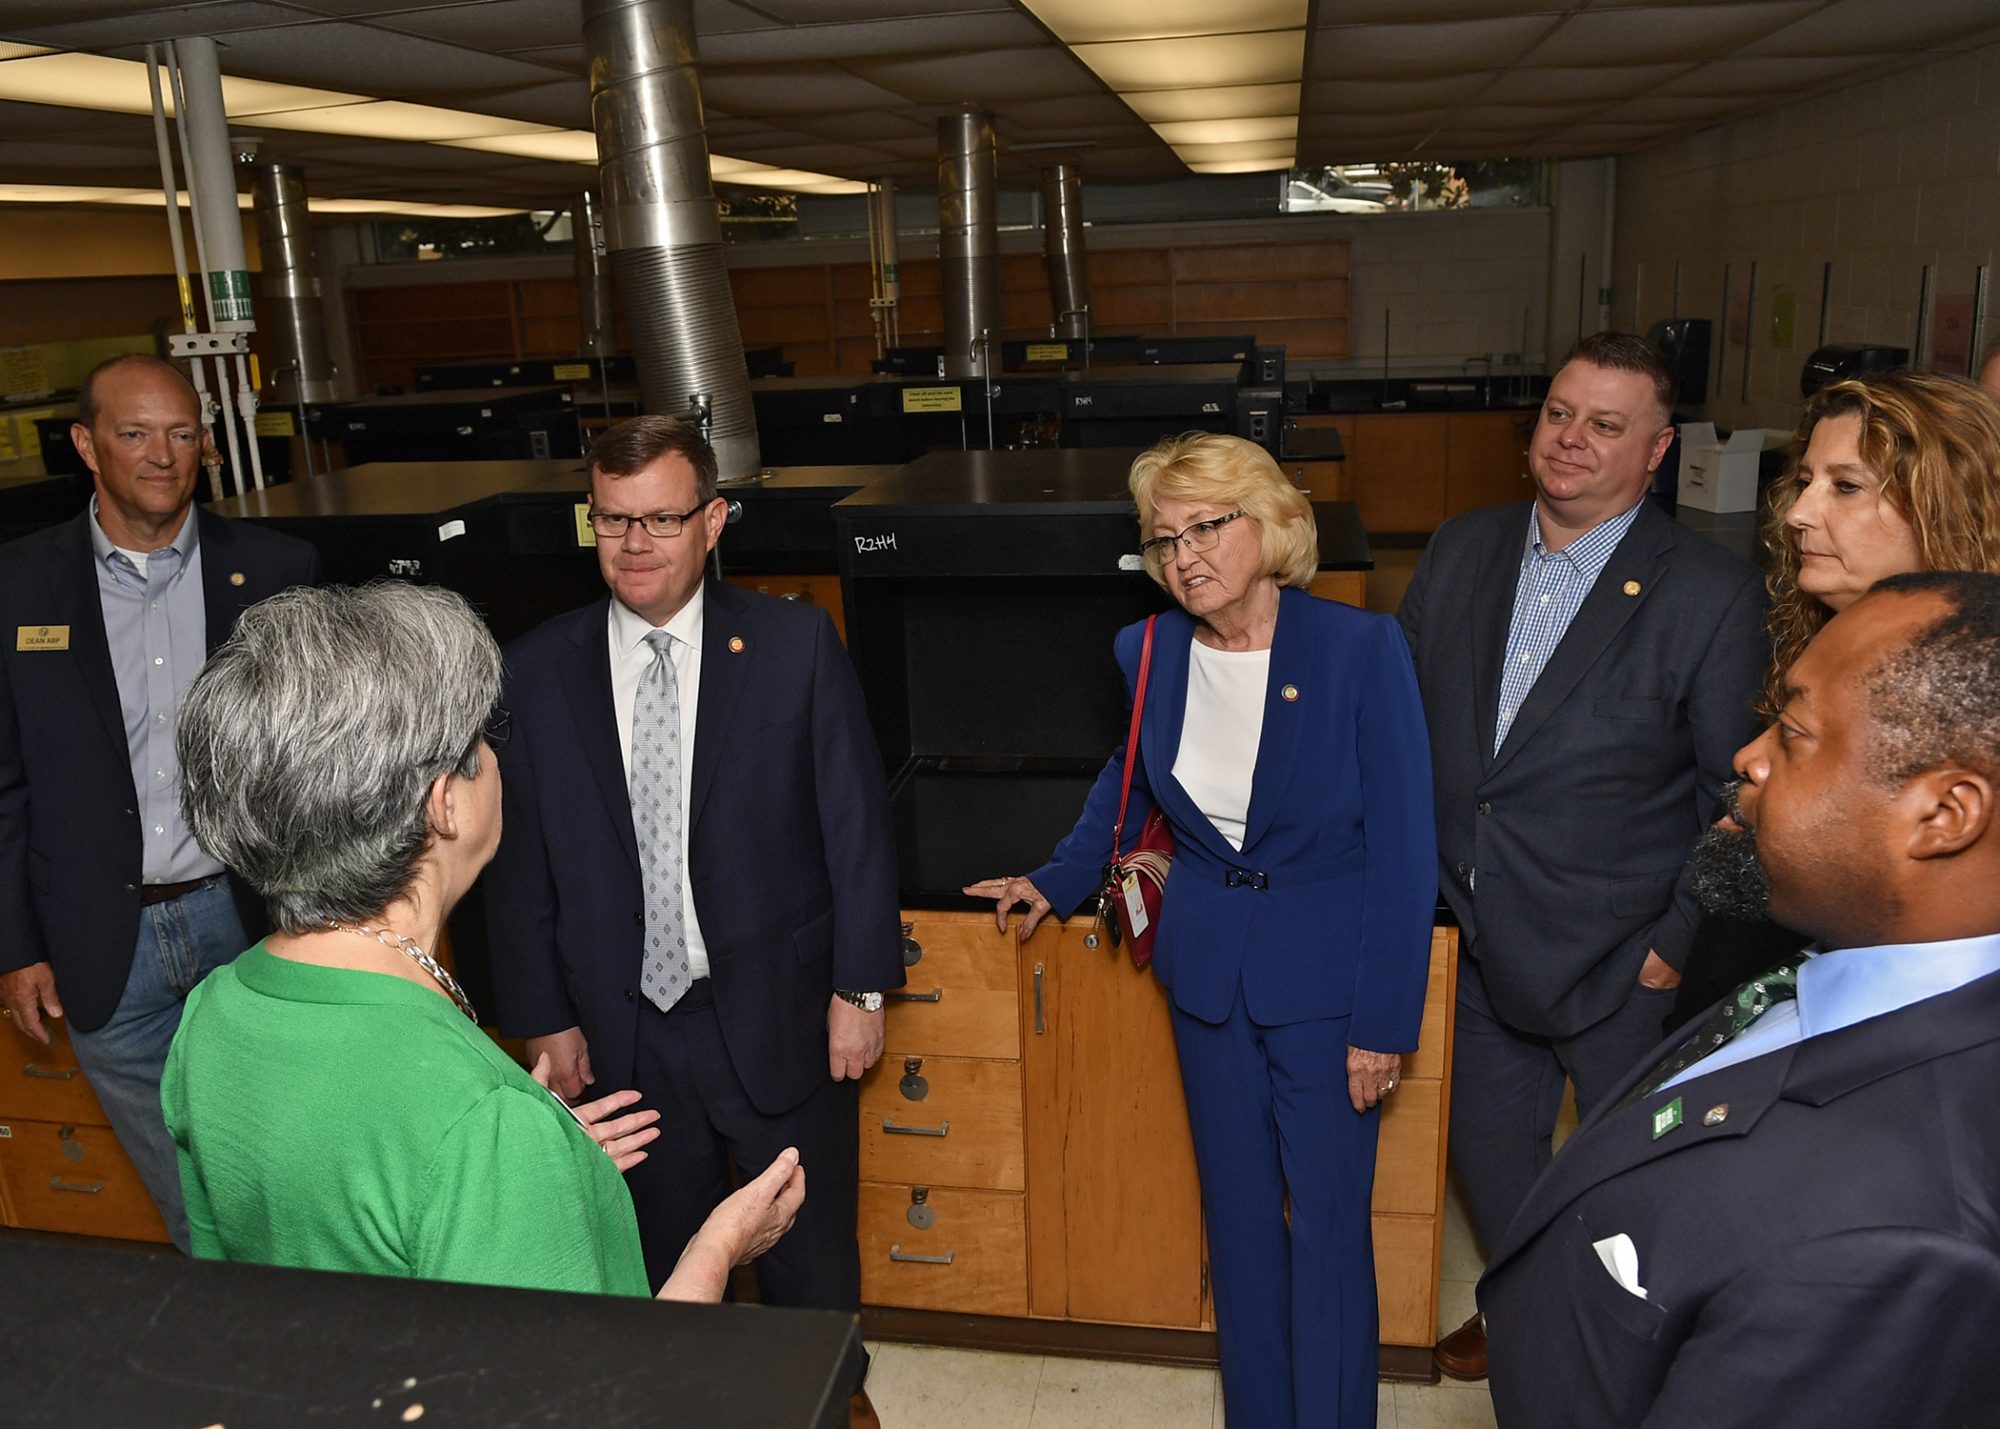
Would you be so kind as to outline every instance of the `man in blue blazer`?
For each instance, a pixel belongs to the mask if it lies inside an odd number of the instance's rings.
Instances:
[[[788,1145],[799,1147],[811,1188],[792,1233],[758,1263],[768,1303],[857,1309],[858,1078],[882,1052],[881,992],[903,984],[893,839],[883,767],[851,665],[826,613],[703,579],[725,520],[712,449],[690,426],[647,416],[613,428],[593,447],[591,521],[610,598],[550,621],[510,646],[503,694],[515,727],[501,757],[505,833],[484,879],[500,1026],[552,1061],[552,1085],[565,1096],[635,1087],[663,1119],[648,1161],[628,1174],[650,1271],[663,1280],[692,1232],[730,1189],[730,1163],[752,1174]]]
[[[158,1081],[184,998],[209,970],[234,959],[248,943],[237,890],[181,823],[174,739],[180,696],[247,606],[290,586],[317,580],[319,557],[304,541],[192,510],[204,439],[199,398],[180,370],[149,356],[131,355],[101,363],[83,382],[72,440],[93,474],[94,500],[78,517],[0,549],[0,600],[15,634],[0,647],[0,1003],[19,1034],[41,1045],[51,1040],[46,1017],[66,1017],[75,1051],[122,1145],[141,1174],[177,1246],[188,1248],[174,1147],[161,1118]]]
[[[1478,1293],[1491,1330],[1493,1403],[1502,1429],[1688,1429],[1991,1425],[2000,1396],[1992,1335],[2000,1315],[2000,919],[2000,576],[1931,573],[1890,578],[1827,625],[1792,668],[1778,721],[1735,756],[1742,782],[1732,818],[1695,856],[1705,902],[1718,911],[1773,918],[1818,940],[1802,964],[1775,969],[1643,1059],[1555,1158],[1499,1245]]]
[[[1444,524],[1425,552],[1398,614],[1413,651],[1431,738],[1442,889],[1462,928],[1449,1145],[1481,1244],[1495,1245],[1548,1157],[1566,1079],[1584,1113],[1658,1037],[1697,916],[1684,864],[1728,777],[1730,755],[1757,726],[1753,703],[1768,652],[1755,569],[1679,526],[1645,499],[1653,473],[1672,439],[1673,375],[1652,345],[1629,335],[1601,334],[1581,342],[1554,378],[1528,453],[1536,499],[1474,512]],[[1485,1374],[1484,1335],[1476,1316],[1437,1347],[1439,1368],[1463,1378]]]

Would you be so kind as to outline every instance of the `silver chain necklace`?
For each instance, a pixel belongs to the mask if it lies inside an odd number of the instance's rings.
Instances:
[[[465,1015],[477,1025],[478,1018],[474,1007],[458,982],[438,961],[411,938],[387,928],[380,929],[363,924],[349,924],[327,919],[327,929],[372,939],[384,945],[402,952],[433,978]]]

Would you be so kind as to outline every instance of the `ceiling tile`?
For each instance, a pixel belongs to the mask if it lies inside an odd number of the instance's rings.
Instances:
[[[504,37],[507,50],[580,44],[582,35],[580,12],[575,3],[553,3],[549,0],[487,0],[477,4],[456,4],[376,15],[371,22],[382,28],[489,51],[495,49],[495,37]]]
[[[1920,4],[1893,4],[1878,0],[1836,0],[1832,3],[1751,44],[1745,53],[1796,56],[1866,55],[1874,57],[1979,37],[1992,37],[2000,28],[2000,9],[1990,0],[1925,0]]]
[[[1645,92],[1694,68],[1688,61],[1621,68],[1540,66],[1530,62],[1501,75],[1480,95],[1481,102],[1552,105],[1615,101]]]
[[[1662,95],[1736,96],[1747,103],[1763,103],[1791,92],[1804,91],[1816,85],[1876,62],[1876,57],[1855,56],[1810,58],[1734,57],[1700,65],[1683,76],[1661,84],[1655,92]]]
[[[1825,0],[1764,0],[1760,3],[1695,6],[1631,6],[1608,12],[1585,11],[1571,15],[1529,58],[1530,64],[1587,67],[1614,65],[1623,60],[1637,66],[1669,60],[1705,60],[1728,55],[1819,9]]]
[[[847,24],[802,26],[729,35],[702,35],[697,43],[703,64],[805,60],[832,62],[891,56],[953,55],[969,63],[986,51],[1028,46],[1039,47],[1046,56],[1061,53],[1025,16],[1012,11],[966,15],[927,14],[898,20]]]
[[[1429,24],[1395,24],[1318,28],[1312,37],[1316,74],[1335,77],[1350,75],[1372,79],[1424,79],[1494,70],[1512,65],[1551,33],[1560,21],[1555,16],[1532,14]]]
[[[800,65],[708,70],[701,74],[702,93],[728,112],[738,117],[844,111],[861,112],[899,104],[900,96],[857,75],[834,69]]]
[[[915,102],[947,104],[993,104],[1005,100],[1036,99],[1104,94],[1103,86],[1073,57],[1052,46],[991,51],[971,61],[956,56],[910,59],[855,61],[845,67],[884,88]]]
[[[67,49],[108,52],[162,40],[196,36],[213,36],[221,39],[236,31],[294,24],[301,18],[297,11],[265,0],[227,0],[214,4],[141,7],[137,12],[108,14],[91,19],[72,14],[34,24],[20,19],[18,5],[10,4],[0,11],[0,36]]]

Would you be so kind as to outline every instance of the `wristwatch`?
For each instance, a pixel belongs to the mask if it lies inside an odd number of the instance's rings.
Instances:
[[[884,995],[878,991],[869,991],[865,992],[835,989],[835,996],[865,1012],[872,1013],[881,1011],[884,1005]]]

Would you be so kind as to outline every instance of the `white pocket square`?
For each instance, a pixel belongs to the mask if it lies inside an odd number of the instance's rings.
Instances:
[[[1638,1256],[1635,1245],[1629,1235],[1621,1233],[1593,1242],[1593,1248],[1605,1268],[1622,1288],[1638,1298],[1647,1299],[1647,1292],[1639,1280]]]

